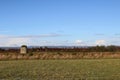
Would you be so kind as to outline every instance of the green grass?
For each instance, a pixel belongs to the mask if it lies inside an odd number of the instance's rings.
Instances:
[[[120,80],[120,59],[81,59],[79,60],[27,60],[9,61],[0,61],[0,80]]]

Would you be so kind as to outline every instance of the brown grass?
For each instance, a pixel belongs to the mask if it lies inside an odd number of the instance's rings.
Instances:
[[[17,53],[10,53],[4,54],[6,53],[0,53],[0,60],[16,60],[19,59],[17,60],[22,59],[42,59],[40,60],[49,59],[92,59],[107,58],[120,58],[120,52],[113,52],[115,53],[111,52],[58,52],[60,53],[56,52],[41,52],[37,53],[33,53],[31,56],[29,53],[24,55]]]

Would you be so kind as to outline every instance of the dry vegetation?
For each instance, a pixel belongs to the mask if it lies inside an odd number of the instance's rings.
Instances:
[[[27,54],[20,54],[20,49],[10,49],[4,50],[6,49],[0,49],[0,60],[12,60],[27,59],[42,59],[40,60],[49,59],[92,59],[107,58],[120,58],[120,47],[118,46],[94,46],[92,47],[81,47],[61,48],[54,47],[54,48],[43,47],[29,48],[28,47],[28,51]]]
[[[120,52],[36,52],[34,53],[30,53],[22,55],[23,54],[15,53],[5,53],[7,54],[3,53],[0,53],[0,60],[12,60],[27,59],[25,60],[30,59],[39,59],[43,60],[48,59],[94,59],[109,58],[120,58]]]

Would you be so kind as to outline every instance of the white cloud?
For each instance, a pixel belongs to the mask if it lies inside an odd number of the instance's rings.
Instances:
[[[20,46],[24,44],[27,45],[29,45],[30,41],[30,39],[28,38],[1,38],[0,41],[0,46],[9,47],[9,46],[13,47],[16,46]]]
[[[33,46],[31,45],[38,46],[88,46],[103,45],[118,45],[120,44],[119,40],[120,42],[120,38],[111,38],[98,40],[94,41],[95,40],[84,41],[77,39],[79,40],[56,40],[56,38],[55,39],[54,41],[54,37],[58,37],[64,36],[66,35],[56,34],[42,34],[40,35],[33,35],[29,36],[31,35],[21,36],[16,36],[4,35],[0,35],[0,46],[20,46],[24,44],[30,46],[28,45]],[[48,37],[53,37],[50,39],[48,39]]]
[[[7,38],[9,36],[5,35],[0,35],[0,38]]]
[[[20,46],[24,44],[30,46],[34,45],[35,46],[49,46],[58,45],[61,43],[59,41],[47,40],[45,40],[47,39],[42,37],[54,37],[61,36],[56,34],[52,34],[50,35],[42,35],[28,36],[14,36],[0,35],[0,46],[8,47],[11,46]]]
[[[81,44],[82,42],[82,40],[76,40],[75,43],[77,44]]]
[[[85,46],[86,45],[84,41],[80,40],[75,40],[75,42],[71,45],[76,46]]]
[[[94,35],[99,36],[105,36],[105,34],[103,33],[97,33]]]
[[[0,46],[7,46],[5,47],[9,46],[7,47],[12,46],[20,46],[24,44],[27,45],[38,45],[36,46],[40,45],[38,46],[43,45],[52,45],[54,43],[55,45],[55,42],[51,41],[53,42],[46,40],[40,40],[43,38],[53,37],[57,37],[64,36],[64,35],[52,33],[53,34],[48,34],[34,35],[18,36],[4,35],[0,35]]]
[[[106,41],[104,40],[98,40],[94,43],[97,45],[105,45],[106,43]]]
[[[41,38],[46,37],[56,37],[65,36],[65,35],[54,33],[50,33],[52,34],[46,34],[34,35],[29,35],[21,36],[17,36],[5,35],[0,35],[0,38],[39,38],[43,37]]]
[[[12,46],[16,45],[20,46],[24,44],[29,45],[30,39],[26,38],[11,38],[13,39],[9,39],[6,45]]]
[[[27,38],[35,38],[48,37],[59,37],[64,35],[53,33],[55,34],[46,34],[36,35],[32,35],[20,36],[15,36],[17,37],[21,37],[24,38],[22,37]]]

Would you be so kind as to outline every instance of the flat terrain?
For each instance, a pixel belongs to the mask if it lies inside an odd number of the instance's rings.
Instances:
[[[81,59],[79,60],[22,60],[4,61],[0,61],[0,80],[120,80],[120,59]]]

